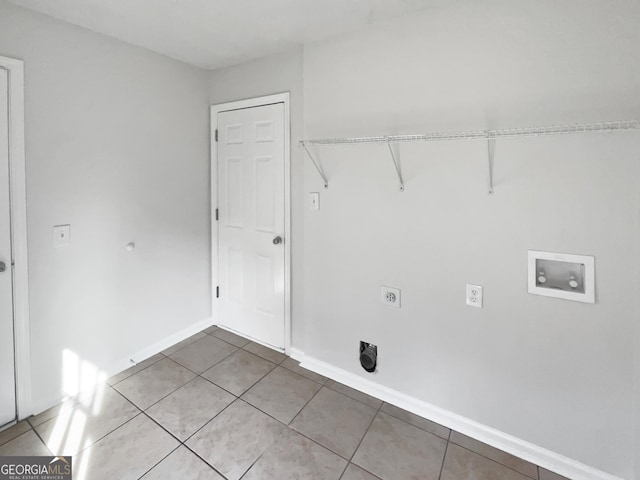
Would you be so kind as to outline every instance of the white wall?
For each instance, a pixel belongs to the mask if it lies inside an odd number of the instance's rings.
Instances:
[[[296,319],[292,327],[292,344],[296,345],[302,342],[304,316],[303,283],[304,274],[303,265],[304,233],[303,224],[303,210],[305,204],[301,201],[303,197],[303,156],[297,145],[301,138],[303,109],[302,102],[302,49],[296,50],[230,67],[212,71],[209,76],[209,103],[212,105],[290,91],[291,125],[291,231],[292,279],[291,286],[292,318]]]
[[[633,444],[634,333],[638,320],[638,222],[639,134],[501,140],[497,146],[494,196],[487,196],[486,144],[470,142],[402,145],[399,150],[407,188],[401,194],[386,146],[323,147],[317,150],[330,179],[326,192],[309,161],[305,166],[305,191],[321,191],[321,212],[305,211],[304,290],[304,343],[296,345],[308,355],[622,478],[631,479],[639,443]],[[304,124],[306,138],[421,132],[468,128],[490,128],[639,117],[640,109],[639,4],[626,1],[513,2],[497,0],[446,6],[334,40],[304,46]],[[526,294],[527,249],[595,255],[597,304],[590,305]],[[379,345],[379,372],[372,378],[359,367],[357,352],[359,339]],[[484,285],[485,307],[481,310],[464,307],[465,283]],[[398,310],[379,304],[381,284],[402,288],[402,308]]]
[[[24,59],[26,71],[26,136],[32,356],[34,409],[47,408],[67,393],[79,371],[62,364],[64,354],[72,366],[74,358],[103,370],[112,369],[139,351],[210,316],[209,244],[208,125],[206,73],[170,59],[2,2],[0,6],[0,55]],[[52,225],[71,223],[71,247],[54,249],[52,245]],[[138,247],[133,253],[125,252],[124,245],[133,239]]]

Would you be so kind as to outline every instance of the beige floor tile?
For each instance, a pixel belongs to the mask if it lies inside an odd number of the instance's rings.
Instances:
[[[139,415],[83,451],[73,459],[74,480],[96,480],[109,479],[130,480],[137,479],[159,462],[180,445],[177,441],[144,414]]]
[[[205,371],[225,358],[235,352],[237,348],[219,339],[209,335],[205,335],[204,337],[174,353],[170,357],[178,363],[199,374]]]
[[[339,479],[346,467],[347,461],[290,429],[287,429],[273,446],[263,454],[260,458],[251,468],[243,478],[243,480],[281,480],[286,478],[304,480],[314,480],[319,479],[328,480]]]
[[[456,444],[506,466],[523,474],[537,480],[538,476],[537,466],[500,450],[490,446],[464,435],[454,431],[451,434],[450,441]]]
[[[92,402],[86,402],[82,401],[72,407],[64,407],[58,416],[35,427],[36,431],[44,441],[54,455],[74,455],[114,430],[140,413],[139,409],[112,388],[105,384],[105,388],[96,395]]]
[[[435,435],[445,439],[449,439],[450,429],[400,408],[385,402],[381,408],[381,411],[413,425]]]
[[[348,396],[369,406],[373,408],[378,409],[382,405],[383,401],[376,398],[352,388],[340,383],[333,380],[329,379],[325,385],[330,388],[338,392]]]
[[[444,458],[447,442],[443,439],[386,414],[379,412],[351,461],[368,471],[386,480],[437,480]]]
[[[291,427],[325,447],[347,459],[351,458],[376,414],[376,410],[346,396],[327,388],[322,388],[304,408],[292,422]]]
[[[321,387],[318,383],[312,381],[281,367],[277,367],[250,389],[242,396],[244,400],[286,424],[290,422]]]
[[[167,356],[169,356],[185,347],[190,345],[198,340],[202,339],[206,336],[206,332],[199,332],[183,340],[162,351],[161,353]]]
[[[148,409],[147,414],[183,442],[236,399],[234,396],[200,377],[196,378],[172,393]]]
[[[278,364],[282,362],[286,358],[287,358],[285,354],[276,350],[269,348],[254,342],[251,342],[243,347],[246,350],[274,363]]]
[[[209,327],[202,331],[205,333],[208,334],[212,334],[219,329],[219,327],[214,325]]]
[[[213,336],[225,341],[239,348],[243,347],[248,344],[250,340],[236,334],[223,329],[219,329],[212,333]]]
[[[172,453],[150,471],[142,477],[142,480],[224,480],[224,478],[217,473],[207,464],[200,459],[185,447],[181,446]]]
[[[230,480],[238,480],[246,471],[279,436],[286,427],[280,423],[241,400],[237,400],[188,440],[187,446],[221,473]]]
[[[565,477],[540,467],[539,470],[539,480],[570,480]]]
[[[0,446],[21,435],[32,428],[26,420],[24,420],[0,432]]]
[[[212,381],[221,387],[237,396],[241,395],[269,372],[277,366],[275,364],[244,350],[239,350],[203,373],[202,376]]]
[[[453,443],[449,443],[444,464],[442,471],[441,480],[528,480],[528,477],[521,474],[496,462],[457,445]]]
[[[316,373],[306,369],[300,366],[299,362],[291,358],[286,358],[280,365],[311,380],[312,380],[324,385],[328,379],[325,377]]]
[[[120,392],[128,399],[141,409],[144,410],[193,379],[197,375],[168,358],[162,360],[115,385],[114,388]]]
[[[32,429],[28,431],[4,444],[5,445],[0,446],[0,456],[48,456],[52,454]]]
[[[353,464],[349,464],[345,472],[341,478],[341,480],[378,480],[378,478],[368,472]]]
[[[163,354],[159,353],[139,363],[134,366],[127,369],[107,379],[107,384],[114,385],[119,382],[150,366],[165,358]]]

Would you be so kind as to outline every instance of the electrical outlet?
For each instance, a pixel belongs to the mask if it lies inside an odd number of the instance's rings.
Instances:
[[[395,288],[391,287],[381,286],[381,302],[387,305],[393,306],[400,309],[400,296],[401,292],[400,289]]]
[[[483,287],[478,285],[466,284],[466,305],[471,307],[482,308],[483,300]]]
[[[53,227],[53,239],[54,247],[62,247],[70,245],[70,225],[58,225]]]

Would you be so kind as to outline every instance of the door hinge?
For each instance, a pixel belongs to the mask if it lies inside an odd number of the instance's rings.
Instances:
[[[216,129],[215,132],[214,137],[215,135],[215,142],[218,142],[218,129]]]
[[[217,207],[215,210],[215,220],[218,221],[219,219],[219,210]]]
[[[219,286],[217,286],[216,289],[216,298],[219,298]]]

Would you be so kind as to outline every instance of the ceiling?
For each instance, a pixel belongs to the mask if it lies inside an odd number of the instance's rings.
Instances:
[[[303,43],[321,40],[371,24],[423,10],[444,0],[9,0],[13,3],[80,26],[206,69],[218,68],[288,50]]]

